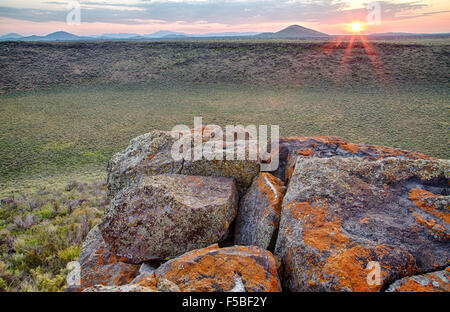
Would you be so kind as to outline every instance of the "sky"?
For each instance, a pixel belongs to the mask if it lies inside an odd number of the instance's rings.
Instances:
[[[197,34],[225,32],[274,32],[294,24],[300,25],[330,34],[346,34],[351,32],[351,22],[362,22],[362,33],[397,32],[412,32],[429,33],[450,32],[450,0],[434,0],[422,1],[418,0],[384,1],[370,2],[373,0],[83,0],[79,1],[49,0],[45,1],[35,0],[0,0],[0,35],[14,32],[23,35],[42,35],[61,30],[80,35],[96,35],[108,33],[127,33],[148,34],[162,30],[167,30]],[[68,2],[77,2],[80,8],[78,13],[76,3],[69,8]],[[67,23],[68,14],[71,18],[72,23]],[[79,15],[80,24],[74,23]]]

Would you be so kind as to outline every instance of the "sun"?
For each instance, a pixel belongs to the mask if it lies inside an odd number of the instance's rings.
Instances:
[[[361,30],[361,23],[357,22],[353,22],[351,25],[351,28],[353,32],[360,32]]]

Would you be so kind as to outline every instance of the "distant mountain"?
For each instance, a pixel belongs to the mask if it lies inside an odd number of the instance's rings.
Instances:
[[[261,39],[294,39],[311,38],[330,37],[327,34],[297,25],[292,25],[278,32],[272,33],[264,33],[254,36]]]
[[[192,38],[188,36],[187,35],[175,34],[169,34],[160,38],[163,39],[181,39]]]
[[[2,36],[0,36],[0,40],[17,40],[22,38],[24,37],[16,33],[10,33]]]
[[[179,32],[165,31],[159,31],[148,35],[144,35],[144,37],[149,38],[175,39],[190,38],[207,38],[212,37],[216,38],[221,37],[237,37],[254,36],[260,33],[254,32],[225,32],[217,33],[195,34],[191,34]]]
[[[219,33],[212,33],[202,34],[192,35],[190,36],[197,37],[234,37],[249,36],[253,36],[259,34],[261,34],[257,32],[223,32]]]
[[[27,41],[70,41],[83,40],[87,38],[88,37],[82,37],[66,32],[62,31],[58,31],[53,33],[52,33],[45,36],[37,36],[35,35],[21,38],[20,40]]]
[[[177,36],[183,36],[187,37],[191,36],[187,34],[186,33],[169,31],[165,30],[163,30],[150,34],[144,35],[144,37],[153,38],[161,38],[174,35]]]
[[[44,37],[48,40],[70,40],[76,40],[80,39],[80,37],[76,35],[62,31],[57,31],[46,36]]]
[[[104,39],[130,39],[135,38],[142,37],[141,35],[134,33],[110,33],[108,34],[103,34],[99,36],[92,36],[92,37]]]

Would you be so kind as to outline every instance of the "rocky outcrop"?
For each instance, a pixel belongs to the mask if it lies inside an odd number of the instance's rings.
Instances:
[[[96,285],[113,286],[118,286],[130,283],[139,273],[139,266],[126,263],[128,259],[114,255],[109,250],[104,241],[98,226],[95,226],[89,233],[83,244],[78,261],[80,265],[80,285],[76,285],[72,286],[72,290],[79,291]]]
[[[131,262],[136,263],[154,259],[163,259],[177,256],[191,250],[208,246],[225,238],[230,225],[237,213],[238,196],[234,180],[230,178],[175,175],[159,175],[140,178],[139,182],[125,188],[114,197],[111,201],[110,207],[106,210],[100,226],[104,238],[111,251],[117,255],[128,258]]]
[[[417,160],[390,158],[374,161],[335,157],[326,159],[314,158],[298,158],[293,175],[283,202],[279,233],[275,253],[282,259],[284,266],[284,286],[290,291],[379,291],[397,279],[407,276],[446,267],[450,258],[450,230],[448,222],[449,198],[448,194],[449,160]],[[381,272],[379,283],[367,280],[378,264]],[[432,196],[434,205],[422,204]]]
[[[95,285],[95,286],[84,289],[83,292],[157,292],[157,290],[150,288],[133,285],[113,286]]]
[[[283,199],[284,189],[284,183],[280,180],[269,173],[260,173],[258,177],[254,179],[254,181],[246,194],[241,201],[238,215],[236,220],[235,235],[235,244],[240,245],[253,245],[264,249],[273,250],[275,243],[281,212],[281,204]]]
[[[390,285],[386,291],[389,292],[450,292],[450,267],[447,267],[446,270],[439,271],[426,274],[408,277],[399,280]]]
[[[341,157],[355,157],[373,160],[390,157],[394,157],[404,159],[434,159],[434,158],[418,153],[403,150],[380,146],[366,145],[350,143],[349,141],[338,137],[296,137],[292,138],[281,138],[279,144],[279,151],[278,151],[280,166],[272,173],[277,177],[286,182],[288,182],[294,170],[297,157],[316,157],[320,158]]]
[[[155,271],[157,278],[171,281],[178,286],[181,291],[186,292],[197,292],[232,291],[237,288],[249,292],[276,292],[281,291],[281,285],[277,273],[276,261],[270,252],[254,246],[245,247],[243,246],[237,246],[225,248],[219,248],[216,244],[205,248],[189,252],[175,259],[169,261],[165,263]]]
[[[216,291],[223,292],[281,292],[281,284],[277,275],[275,259],[271,253],[267,251],[254,246],[249,247],[237,246],[226,248],[219,248],[216,244],[209,247],[189,252],[162,265],[155,271],[142,273],[127,285],[113,286],[96,285],[83,290],[87,292],[212,292]]]
[[[300,137],[280,140],[279,150],[274,143],[270,157],[280,157],[280,167],[272,172],[260,172],[260,160],[225,160],[226,153],[235,153],[249,137],[245,129],[228,142],[220,142],[224,160],[214,160],[211,154],[204,153],[201,159],[173,157],[173,151],[181,148],[174,132],[155,131],[132,140],[126,150],[113,156],[108,166],[108,187],[110,203],[100,224],[91,231],[83,245],[79,260],[81,285],[67,288],[71,291],[118,292],[281,291],[281,285],[288,291],[447,291],[450,257],[450,212],[449,162],[416,153],[384,147],[353,144],[343,139],[334,137]],[[212,128],[204,127],[182,133],[190,146],[189,153],[200,144],[202,149],[216,137]]]

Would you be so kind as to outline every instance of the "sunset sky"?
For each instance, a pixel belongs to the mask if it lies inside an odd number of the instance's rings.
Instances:
[[[365,25],[366,17],[371,11],[366,9],[366,5],[371,0],[212,0],[89,0],[79,1],[81,8],[81,25],[67,25],[66,21],[68,1],[56,0],[41,1],[37,0],[0,0],[0,35],[13,32],[25,35],[37,34],[42,35],[61,30],[80,35],[92,35],[108,33],[130,33],[147,34],[162,30],[168,30],[199,34],[213,32],[268,32],[277,31],[294,23],[330,34],[345,34],[351,31],[351,22],[362,21],[362,33],[387,32],[416,32],[427,33],[450,32],[450,0],[439,0],[379,1],[381,23],[377,25]]]

